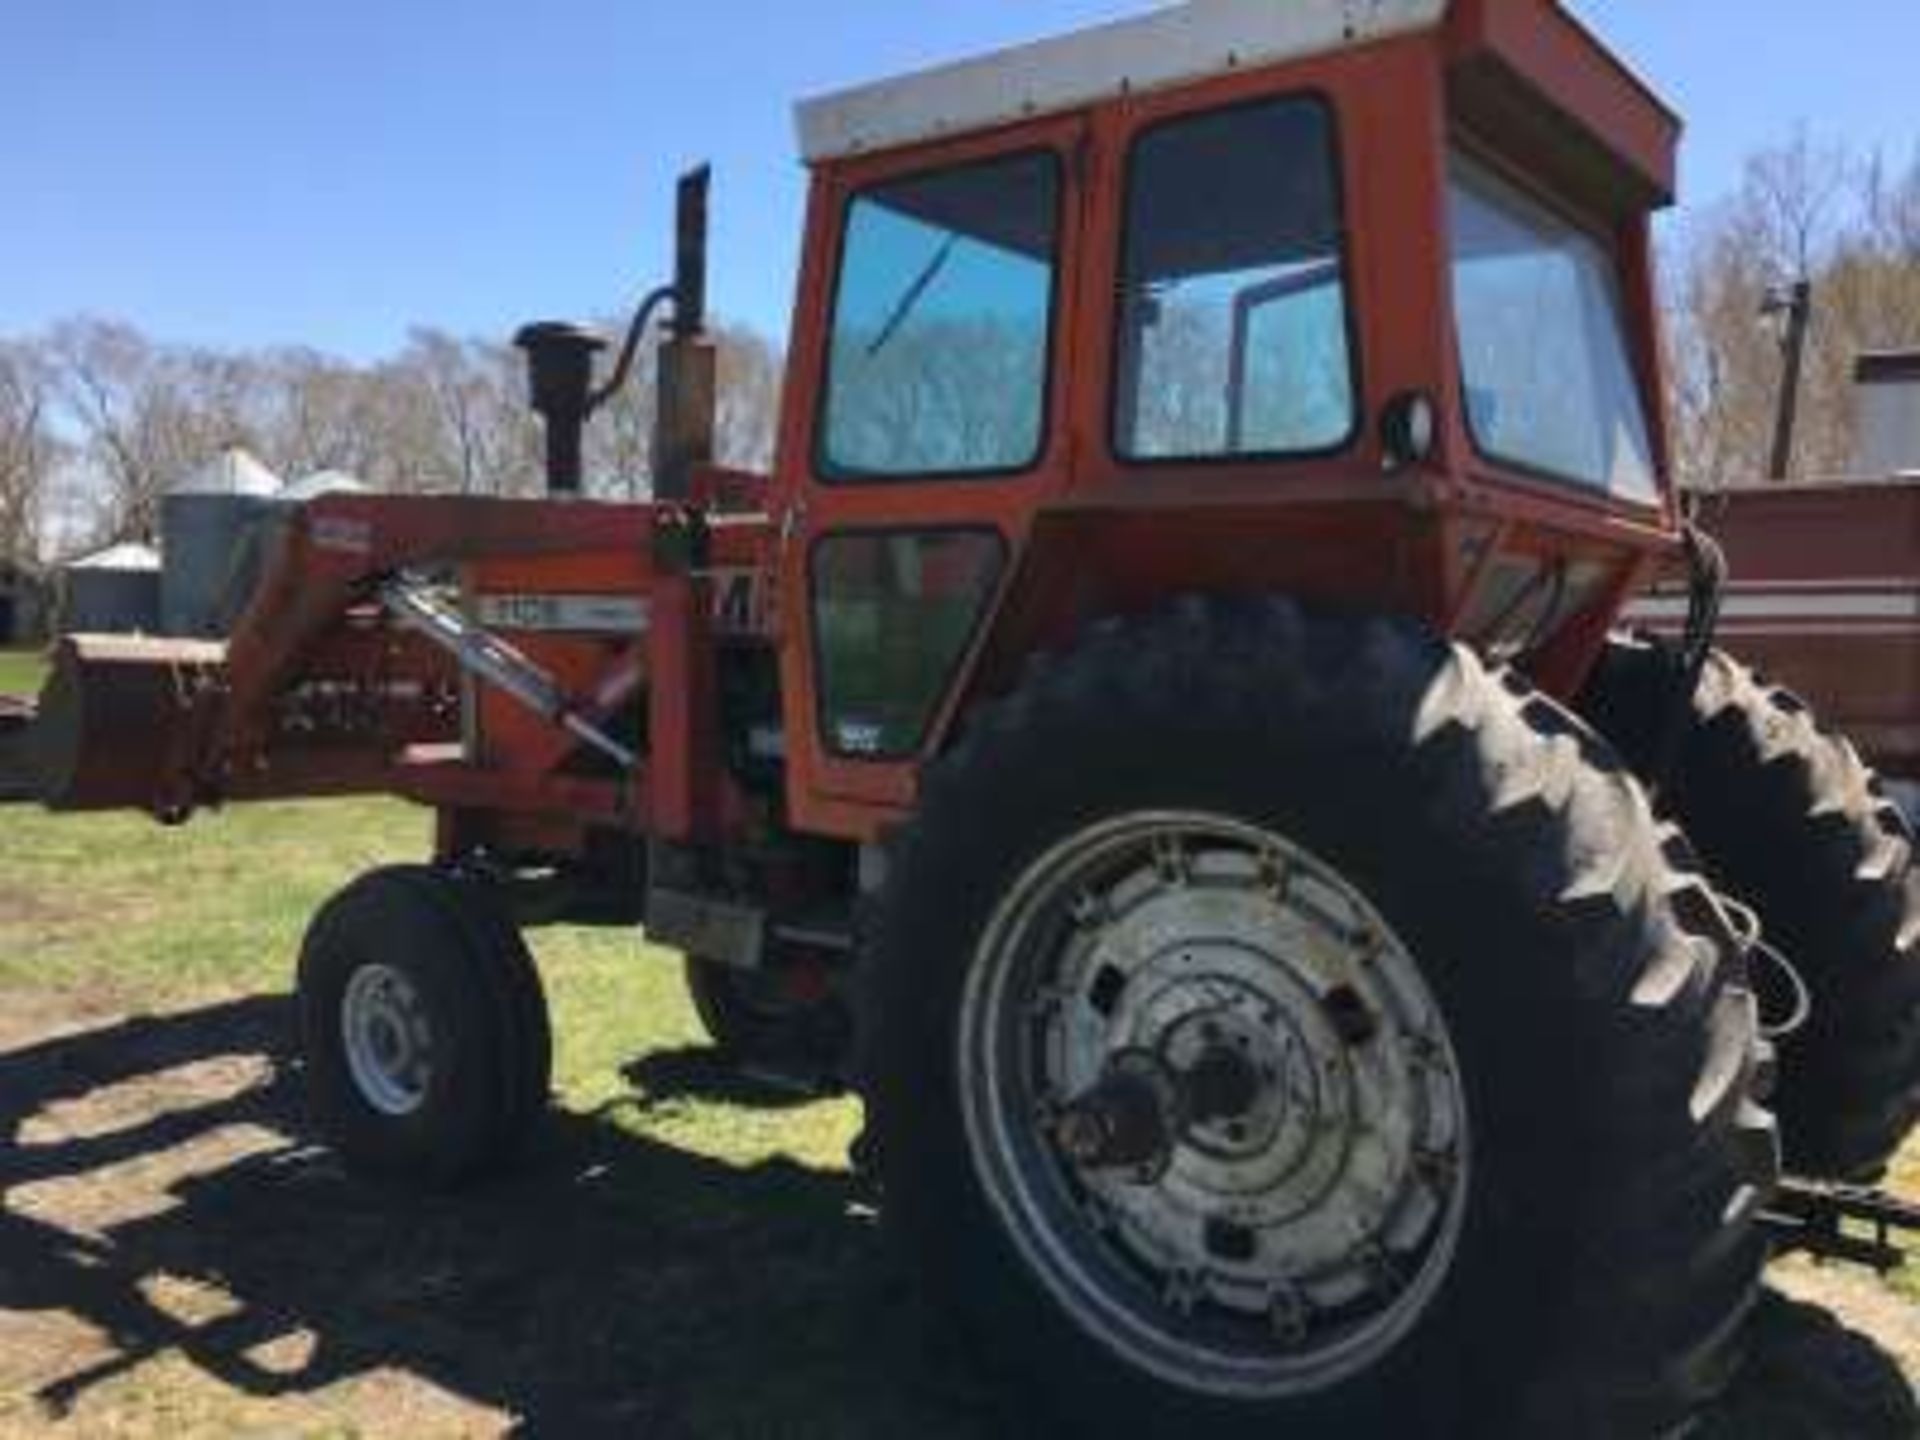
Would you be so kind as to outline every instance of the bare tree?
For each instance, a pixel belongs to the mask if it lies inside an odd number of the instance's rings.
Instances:
[[[772,466],[780,409],[783,359],[777,347],[768,338],[742,326],[722,326],[717,330],[719,399],[716,432],[716,457],[721,463],[749,470],[767,470]]]
[[[22,345],[0,345],[0,563],[33,564],[43,556],[54,472],[63,450],[52,428],[52,388],[47,369],[32,350]]]
[[[397,397],[416,413],[406,415],[403,429],[430,445],[420,472],[403,483],[408,488],[445,489],[464,494],[526,494],[537,485],[539,445],[538,425],[528,410],[519,358],[508,346],[472,339],[461,339],[433,329],[416,329],[401,357],[385,370],[387,382],[397,387]]]
[[[1843,474],[1850,463],[1855,417],[1853,362],[1862,350],[1920,344],[1920,162],[1891,180],[1880,161],[1860,163],[1843,151],[1814,144],[1802,130],[1784,145],[1754,156],[1739,194],[1695,225],[1669,255],[1668,326],[1671,394],[1677,469],[1684,483],[1701,488],[1756,482],[1764,476],[1784,371],[1780,328],[1760,317],[1764,301],[1776,287],[1804,278],[1812,284],[1814,303],[1801,396],[1794,471],[1799,478]]]
[[[98,539],[151,538],[157,530],[159,500],[164,491],[227,446],[253,443],[259,390],[247,358],[209,350],[159,346],[126,324],[88,319],[67,322],[55,328],[45,347],[63,419],[80,437],[85,465],[95,481]]]
[[[280,473],[294,477],[332,470],[368,478],[381,465],[387,407],[382,404],[377,378],[368,371],[304,348],[290,348],[271,352],[254,360],[254,379],[262,394],[261,455]]]
[[[246,445],[286,476],[340,469],[384,490],[499,495],[536,494],[543,478],[541,425],[528,406],[523,356],[508,343],[418,328],[398,356],[371,364],[355,364],[301,348],[233,352],[159,344],[123,323],[81,318],[58,325],[42,341],[12,346],[7,357],[42,356],[29,371],[16,362],[0,379],[11,388],[3,403],[22,409],[29,375],[34,421],[47,436],[71,435],[71,453],[57,457],[85,511],[79,526],[87,543],[154,536],[163,492],[230,445]],[[782,357],[771,341],[741,326],[718,328],[720,383],[717,446],[721,461],[753,469],[770,466],[777,422]],[[588,433],[589,488],[607,497],[648,493],[655,392],[652,347],[643,347],[632,381],[596,418]],[[18,426],[9,413],[0,417],[0,445]]]

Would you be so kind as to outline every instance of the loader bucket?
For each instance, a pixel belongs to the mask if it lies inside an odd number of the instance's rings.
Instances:
[[[52,670],[36,706],[12,700],[0,711],[0,798],[36,800],[55,810],[148,809],[160,804],[180,766],[180,747],[196,694],[219,679],[224,667],[224,646],[217,643],[79,634],[63,638],[54,649]]]

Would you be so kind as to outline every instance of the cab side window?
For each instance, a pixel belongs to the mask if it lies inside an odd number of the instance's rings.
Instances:
[[[1014,472],[1036,465],[1044,448],[1048,361],[1059,221],[1059,161],[1052,152],[1029,152],[883,183],[857,194],[847,211],[832,326],[817,469],[829,482]]]
[[[1118,380],[1112,417],[1115,453],[1132,460],[1195,460],[1312,454],[1341,448],[1355,432],[1357,408],[1348,318],[1333,126],[1326,104],[1312,97],[1287,97],[1167,121],[1143,132],[1129,158],[1120,303]]]

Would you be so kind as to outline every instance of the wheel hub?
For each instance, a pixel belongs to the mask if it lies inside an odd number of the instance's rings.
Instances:
[[[1451,1256],[1467,1191],[1465,1095],[1441,1015],[1410,955],[1356,887],[1329,866],[1272,833],[1215,817],[1148,815],[1112,821],[1066,843],[1032,867],[990,923],[966,997],[961,1054],[969,1133],[991,1197],[1044,1280],[1086,1328],[1169,1378],[1229,1393],[1280,1393],[1324,1382],[1385,1353],[1430,1300]]]

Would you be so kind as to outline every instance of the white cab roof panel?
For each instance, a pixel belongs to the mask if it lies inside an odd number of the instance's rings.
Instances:
[[[1186,0],[1129,19],[818,98],[797,105],[796,118],[802,156],[809,163],[983,129],[1031,116],[1061,112],[1121,94],[1165,88],[1217,74],[1320,54],[1440,24],[1449,0]]]

